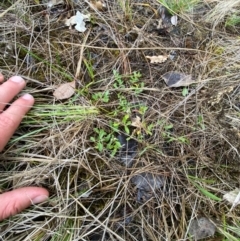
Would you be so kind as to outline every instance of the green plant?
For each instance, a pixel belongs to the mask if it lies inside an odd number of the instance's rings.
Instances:
[[[88,72],[89,76],[91,79],[92,80],[94,81],[94,70],[92,69],[94,69],[92,65],[91,60],[88,61],[88,60],[84,58],[83,61],[85,65]]]
[[[189,175],[188,174],[188,178],[191,183],[205,196],[212,200],[219,201],[223,200],[222,199],[210,192],[197,183],[198,180],[201,180],[194,177]]]
[[[126,133],[129,134],[130,134],[130,130],[129,127],[131,124],[131,122],[129,114],[125,114],[127,115],[124,115],[121,122],[123,126]]]
[[[115,70],[113,70],[113,74],[115,79],[114,85],[113,83],[114,88],[124,88],[125,87],[124,83],[122,79],[122,75],[118,74],[120,73]]]
[[[130,117],[132,109],[137,109],[140,115],[144,115],[148,108],[147,106],[140,104],[133,104],[128,100],[126,95],[121,91],[117,91],[120,89],[129,89],[134,91],[130,93],[136,94],[141,92],[144,85],[140,80],[141,74],[140,72],[134,71],[131,75],[127,76],[123,76],[113,69],[114,80],[113,87],[117,92],[116,96],[116,100],[117,104],[113,111],[108,112],[107,116],[111,118],[108,123],[108,125],[111,129],[111,132],[109,133],[102,129],[94,128],[95,136],[91,136],[89,139],[95,143],[95,147],[98,151],[102,152],[106,150],[110,151],[113,157],[121,146],[119,142],[115,136],[123,129],[126,134],[131,135],[130,127],[132,126],[132,122]],[[100,101],[105,103],[109,103],[110,89],[103,92],[99,92],[92,94],[92,99],[95,101]],[[143,128],[146,133],[150,134],[153,127],[151,124],[148,128]]]
[[[189,11],[190,10],[200,1],[198,0],[165,0],[159,0],[160,3],[169,10],[171,14],[177,14]]]
[[[189,139],[187,137],[183,136],[175,136],[172,132],[173,128],[173,124],[168,124],[163,121],[160,121],[159,124],[162,125],[163,125],[164,133],[163,131],[162,135],[166,140],[167,142],[171,142],[176,141],[180,143],[187,144],[189,144]]]
[[[218,231],[227,238],[222,240],[225,241],[230,241],[228,240],[235,241],[239,241],[240,239],[236,237],[234,237],[231,233],[220,228],[218,228]],[[239,230],[239,227],[235,228]]]
[[[128,89],[133,90],[135,94],[138,94],[142,92],[142,88],[144,87],[144,83],[139,81],[140,76],[142,75],[140,73],[135,71],[130,75],[125,77],[121,75],[115,70],[113,70],[114,80],[113,86],[117,91],[121,89]],[[130,104],[126,97],[123,93],[119,91],[119,93],[117,93],[117,99],[118,105],[117,109],[113,111],[113,116],[118,116],[120,112],[126,113],[130,113]],[[107,91],[99,92],[92,94],[92,99],[96,101],[100,101],[106,103],[110,102],[109,101],[110,91],[106,90]]]
[[[114,88],[117,89],[129,89],[134,90],[135,95],[136,94],[140,94],[143,90],[144,86],[144,82],[140,81],[141,76],[142,76],[140,72],[136,71],[134,71],[131,75],[127,76],[123,76],[119,74],[120,73],[115,70],[113,70],[113,74],[114,74],[115,81],[113,85]]]
[[[120,142],[118,140],[114,135],[113,133],[108,133],[103,130],[104,129],[94,128],[95,135],[96,134],[98,134],[94,137],[92,136],[91,135],[90,140],[95,143],[95,148],[100,152],[102,152],[106,150],[111,152],[111,156],[114,156],[121,146]]]
[[[199,115],[197,119],[197,123],[199,127],[200,126],[201,129],[204,130],[205,130],[204,119],[203,120],[203,115]]]
[[[131,2],[130,0],[118,0],[119,4],[123,11],[126,18],[131,20],[132,19],[132,15]]]
[[[189,144],[189,139],[187,137],[183,136],[178,136],[180,137],[172,137],[168,140],[170,141],[168,142],[175,141],[185,144]]]
[[[100,101],[106,103],[110,102],[109,101],[109,93],[111,93],[107,90],[108,91],[94,93],[92,96],[92,99],[96,101]]]
[[[61,124],[65,124],[70,122],[77,121],[85,119],[90,115],[95,115],[99,113],[99,111],[96,107],[92,106],[83,106],[67,104],[61,104],[51,105],[45,104],[47,105],[35,105],[24,119],[23,122],[25,124],[35,126],[42,126],[44,127],[48,125],[51,126],[57,124],[55,123]]]
[[[72,81],[73,77],[69,74],[65,72],[67,71],[62,67],[58,65],[55,65],[44,59],[38,55],[34,53],[33,52],[26,49],[25,47],[18,45],[18,46],[20,50],[18,51],[23,51],[24,53],[32,58],[37,60],[43,64],[47,65],[45,66],[50,66],[52,69],[53,70],[62,75],[62,76],[70,81]]]
[[[230,16],[229,16],[226,21],[225,24],[226,27],[233,27],[239,24],[240,24],[240,16],[234,14]]]
[[[139,78],[141,78],[141,76],[142,76],[140,72],[136,71],[135,70],[132,74],[131,76],[130,74],[130,82],[133,84],[139,82]]]
[[[182,95],[183,97],[187,96],[189,92],[188,93],[188,88],[184,87],[182,91]]]

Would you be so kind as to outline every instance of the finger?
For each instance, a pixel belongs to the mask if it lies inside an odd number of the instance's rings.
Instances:
[[[24,88],[26,84],[24,80],[21,77],[17,76],[13,76],[7,81],[3,83],[0,87],[0,110],[3,110],[7,103],[8,103]],[[0,79],[1,81],[1,77],[0,75]]]
[[[24,116],[29,110],[32,106],[34,102],[34,98],[30,95],[29,94],[25,94],[25,95],[16,100],[8,109],[1,114],[0,115],[0,151],[1,151],[14,133]]]
[[[0,204],[1,202],[0,209],[0,221],[8,217],[16,214],[28,207],[32,204],[37,204],[46,200],[48,199],[49,193],[46,189],[37,187],[24,187],[26,188],[21,188],[1,194],[0,197]]]
[[[3,82],[4,78],[4,77],[0,72],[0,83]]]

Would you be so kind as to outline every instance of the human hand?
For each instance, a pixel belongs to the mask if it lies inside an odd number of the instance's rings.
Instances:
[[[7,110],[3,111],[6,105],[24,88],[26,84],[24,80],[20,77],[14,76],[7,81],[0,85],[0,151],[2,151],[4,147],[7,143],[19,125],[23,117],[27,113],[34,103],[34,99],[30,94],[26,94],[14,101],[11,105]],[[18,213],[32,204],[36,204],[44,201],[48,198],[49,194],[47,190],[43,188],[35,187],[24,187],[1,194],[0,195],[0,221],[10,216]],[[4,78],[0,73],[0,83],[3,82]]]

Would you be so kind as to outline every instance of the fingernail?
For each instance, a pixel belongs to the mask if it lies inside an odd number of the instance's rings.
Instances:
[[[10,80],[16,83],[19,83],[24,81],[23,78],[22,78],[19,76],[14,76],[10,78]]]
[[[39,196],[38,196],[33,199],[32,198],[32,203],[35,204],[36,204],[46,201],[48,198],[49,197],[45,195],[41,195]]]
[[[29,94],[25,94],[21,97],[26,100],[30,100],[33,99],[33,96]]]

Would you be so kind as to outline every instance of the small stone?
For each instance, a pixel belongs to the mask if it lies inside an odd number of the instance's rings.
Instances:
[[[160,189],[160,188],[164,186],[164,178],[160,175],[153,175],[155,174],[145,172],[137,175],[132,178],[131,181],[137,188],[137,201],[140,203],[144,202],[148,200],[152,197],[154,196],[155,192],[156,191]]]
[[[191,225],[190,223],[189,233],[194,240],[200,240],[214,235],[216,230],[216,226],[208,219],[204,217],[202,217],[192,220]]]
[[[136,140],[129,138],[125,135],[123,134],[119,134],[117,138],[121,145],[122,146],[120,150],[119,151],[119,156],[118,154],[119,160],[120,162],[127,167],[131,167],[133,163],[133,161],[136,155],[137,155],[137,151],[138,143]]]

